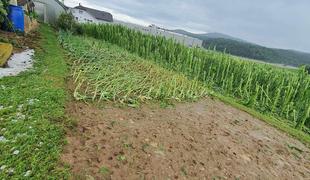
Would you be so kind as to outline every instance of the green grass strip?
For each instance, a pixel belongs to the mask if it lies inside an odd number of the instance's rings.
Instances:
[[[64,130],[62,122],[64,118],[64,106],[66,98],[66,93],[64,89],[65,84],[64,80],[67,72],[67,68],[62,50],[58,44],[55,32],[49,26],[43,25],[38,29],[41,35],[40,48],[36,48],[35,57],[35,68],[15,77],[7,77],[0,80],[0,170],[0,179],[63,179],[68,177],[68,173],[67,169],[61,169],[57,168],[62,147],[64,143]]]

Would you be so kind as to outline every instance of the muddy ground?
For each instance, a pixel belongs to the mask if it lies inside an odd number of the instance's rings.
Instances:
[[[161,179],[165,180],[170,179],[261,179],[265,180],[274,179],[284,180],[289,179],[310,179],[310,153],[308,148],[298,141],[246,113],[231,107],[221,102],[208,98],[199,102],[184,104],[179,104],[173,107],[163,109],[153,105],[145,105],[140,108],[119,108],[111,106],[100,108],[80,102],[72,102],[67,105],[67,112],[73,119],[77,120],[77,128],[68,132],[67,137],[68,142],[62,157],[63,162],[68,163],[72,168],[73,179]]]
[[[9,43],[13,45],[13,53],[18,53],[23,51],[27,49],[34,49],[39,47],[39,45],[40,33],[36,30],[33,31],[28,33],[29,34],[17,34],[12,32],[8,32],[0,30],[0,42],[7,43]]]

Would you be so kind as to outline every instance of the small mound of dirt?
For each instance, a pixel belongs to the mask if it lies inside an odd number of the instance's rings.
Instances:
[[[12,44],[14,48],[13,53],[18,53],[30,48],[30,49],[34,49],[37,47],[39,47],[39,43],[38,39],[40,38],[40,33],[37,31],[36,30],[24,35],[18,34],[11,32],[1,31],[0,29],[0,42],[8,43]]]
[[[213,179],[310,179],[310,156],[309,149],[296,140],[246,113],[226,105],[221,102],[208,99],[199,102],[186,104],[179,104],[172,108],[163,109],[146,105],[140,109],[107,107],[103,109],[99,109],[95,106],[77,102],[70,102],[67,107],[67,113],[78,121],[77,128],[67,133],[68,144],[62,156],[63,162],[70,164],[72,168],[73,179]]]

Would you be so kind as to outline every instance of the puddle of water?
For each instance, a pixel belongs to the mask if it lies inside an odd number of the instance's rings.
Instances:
[[[8,67],[4,68],[0,68],[0,78],[6,77],[9,76],[15,76],[22,72],[32,68],[33,64],[33,60],[34,50],[32,49],[28,49],[24,51],[23,52],[14,54],[10,59],[8,62]]]

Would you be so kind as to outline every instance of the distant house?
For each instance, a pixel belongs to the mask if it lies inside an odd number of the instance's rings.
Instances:
[[[112,14],[107,12],[89,8],[87,7],[85,7],[80,4],[76,7],[70,9],[70,11],[75,18],[77,22],[82,23],[98,23],[96,24],[103,23],[111,23],[113,22],[113,18]]]
[[[63,3],[58,0],[33,0],[33,1],[35,5],[35,10],[38,15],[39,20],[45,23],[47,23],[54,24],[59,16],[61,14],[67,12],[68,8]]]

